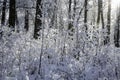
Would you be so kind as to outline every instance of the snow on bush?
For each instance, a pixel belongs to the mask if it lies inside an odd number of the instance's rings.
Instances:
[[[99,36],[98,31],[94,29],[94,31],[91,30],[87,36],[85,31],[81,29],[83,27],[81,24],[81,28],[78,33],[78,40],[79,40],[76,47],[76,35],[73,36],[72,40],[68,34],[67,30],[60,31],[56,29],[44,29],[44,32],[43,43],[42,42],[41,36],[39,40],[32,39],[30,35],[23,32],[17,33],[10,31],[10,29],[2,29],[2,36],[0,39],[0,60],[1,60],[0,64],[0,68],[2,72],[0,74],[0,80],[119,80],[120,78],[119,73],[120,75],[120,71],[119,69],[120,65],[119,60],[120,59],[119,52],[120,50],[115,48],[112,45],[108,46],[100,46],[99,43]],[[39,73],[39,65],[41,63],[40,71],[41,71],[39,75],[38,71]],[[43,54],[41,55],[41,49]],[[41,59],[40,61],[40,56],[42,56]],[[43,31],[39,32],[42,33],[42,32]]]

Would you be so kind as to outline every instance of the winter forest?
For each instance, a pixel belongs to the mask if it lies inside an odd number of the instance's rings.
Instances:
[[[120,80],[120,0],[0,0],[0,80]]]

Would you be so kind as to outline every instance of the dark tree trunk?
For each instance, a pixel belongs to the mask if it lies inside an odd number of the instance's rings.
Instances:
[[[16,18],[16,0],[10,0],[10,4],[9,7],[10,5],[9,10],[9,27],[13,29],[14,30],[15,30],[15,26]]]
[[[88,27],[87,29],[87,17],[88,7],[87,9],[88,4],[88,0],[85,0],[84,4],[85,6],[84,15],[84,19],[85,29],[87,32]]]
[[[74,0],[74,4],[73,11],[74,11],[73,16],[73,20],[75,20],[76,12],[77,1],[75,0]]]
[[[98,11],[97,20],[97,24],[101,23],[100,22],[100,13],[101,11],[100,0],[98,0]]]
[[[36,10],[35,23],[34,36],[35,39],[38,39],[39,35],[39,32],[42,28],[42,19],[41,21],[42,15],[42,9],[41,11],[42,7],[41,2],[43,0],[37,0],[36,5]]]
[[[120,32],[119,28],[120,26],[118,22],[117,25],[115,31],[114,38],[114,42],[116,47],[120,47],[119,42],[120,33],[119,30]],[[120,22],[119,19],[118,21],[119,23]]]
[[[71,14],[71,8],[72,0],[69,0],[69,4],[68,17],[69,20],[68,25],[68,30],[70,30],[72,28],[71,17],[72,19]]]
[[[69,4],[68,13],[68,20],[69,18],[68,25],[68,30],[70,31],[69,34],[71,36],[74,34],[71,32],[74,32],[72,19],[72,0],[69,0]]]
[[[1,25],[5,25],[5,21],[6,13],[6,4],[7,0],[4,0],[2,10],[2,14]]]
[[[29,15],[28,10],[25,10],[25,26],[24,27],[27,32],[29,28]]]
[[[103,11],[103,7],[101,11],[101,17],[102,27],[104,30],[104,18]]]
[[[120,27],[119,29],[120,25],[120,13],[119,15],[120,11],[118,11],[117,14],[117,19],[115,24],[114,37],[114,43],[116,47],[120,47],[119,41],[120,39]]]

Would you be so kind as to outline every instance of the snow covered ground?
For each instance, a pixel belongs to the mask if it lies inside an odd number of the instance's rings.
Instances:
[[[47,30],[48,29],[44,30],[44,34],[43,43],[41,38],[38,40],[33,39],[28,35],[30,34],[20,33],[10,33],[8,30],[3,33],[4,35],[0,40],[0,58],[1,61],[0,66],[1,72],[0,74],[1,78],[0,80],[119,80],[120,78],[120,68],[119,70],[120,64],[119,60],[120,58],[120,50],[119,48],[115,48],[111,43],[111,45],[101,46],[97,45],[97,41],[96,43],[91,42],[94,38],[93,39],[83,38],[83,36],[79,35],[79,46],[80,47],[76,48],[76,40],[71,40],[66,33],[66,31],[59,32],[59,31],[55,29],[51,29]],[[40,71],[40,75],[38,72],[39,72],[39,63],[41,63]],[[80,30],[79,34],[83,34]],[[41,61],[40,60],[40,56],[42,56]]]

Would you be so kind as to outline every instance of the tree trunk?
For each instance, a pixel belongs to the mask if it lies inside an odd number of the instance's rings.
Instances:
[[[69,22],[68,23],[68,30],[70,30],[72,28],[71,17],[72,19],[71,14],[71,8],[72,0],[69,0],[69,4],[68,15]]]
[[[99,29],[99,26],[102,26],[102,30],[104,30],[104,20],[103,7],[103,0],[98,0],[98,11],[97,24]],[[101,40],[100,41],[100,45],[102,43],[103,46],[105,42],[104,43],[105,39],[104,32],[101,33],[100,31],[100,36],[101,34],[104,35],[100,38]],[[101,25],[99,25],[100,23],[101,21]]]
[[[84,19],[85,29],[87,32],[88,27],[87,29],[87,17],[88,7],[87,9],[88,4],[88,0],[85,0],[84,4],[85,6],[84,15]]]
[[[98,12],[97,23],[99,26],[100,20],[101,18],[102,27],[104,30],[104,21],[103,8],[103,1],[102,0],[98,0]]]
[[[72,0],[69,0],[69,4],[68,13],[68,25],[69,35],[72,36],[74,34],[71,32],[74,32],[72,20]]]
[[[108,0],[108,6],[107,19],[107,35],[105,39],[105,44],[108,44],[110,41],[110,29],[111,25],[110,27],[111,23],[111,0]]]
[[[98,11],[97,20],[97,24],[101,23],[100,22],[100,15],[101,11],[100,0],[98,0]]]
[[[2,14],[1,25],[5,25],[5,21],[6,13],[6,4],[7,0],[4,0],[2,10]]]
[[[117,19],[115,24],[114,37],[114,43],[116,47],[120,47],[119,41],[120,37],[120,27],[119,29],[120,25],[120,13],[119,15],[120,11],[118,11],[117,14]]]
[[[42,9],[41,11],[42,7],[41,2],[43,0],[37,0],[36,5],[36,10],[35,23],[34,36],[35,39],[38,39],[39,35],[39,32],[42,28],[42,19],[41,21],[42,15]]]
[[[74,4],[73,11],[74,11],[73,16],[73,20],[75,20],[76,12],[77,1],[75,0],[74,0]]]
[[[29,15],[28,10],[25,10],[25,27],[24,25],[25,31],[28,31],[29,27]]]
[[[15,30],[15,26],[16,16],[15,18],[16,14],[16,0],[10,0],[9,13],[9,27],[13,29],[13,32]]]

